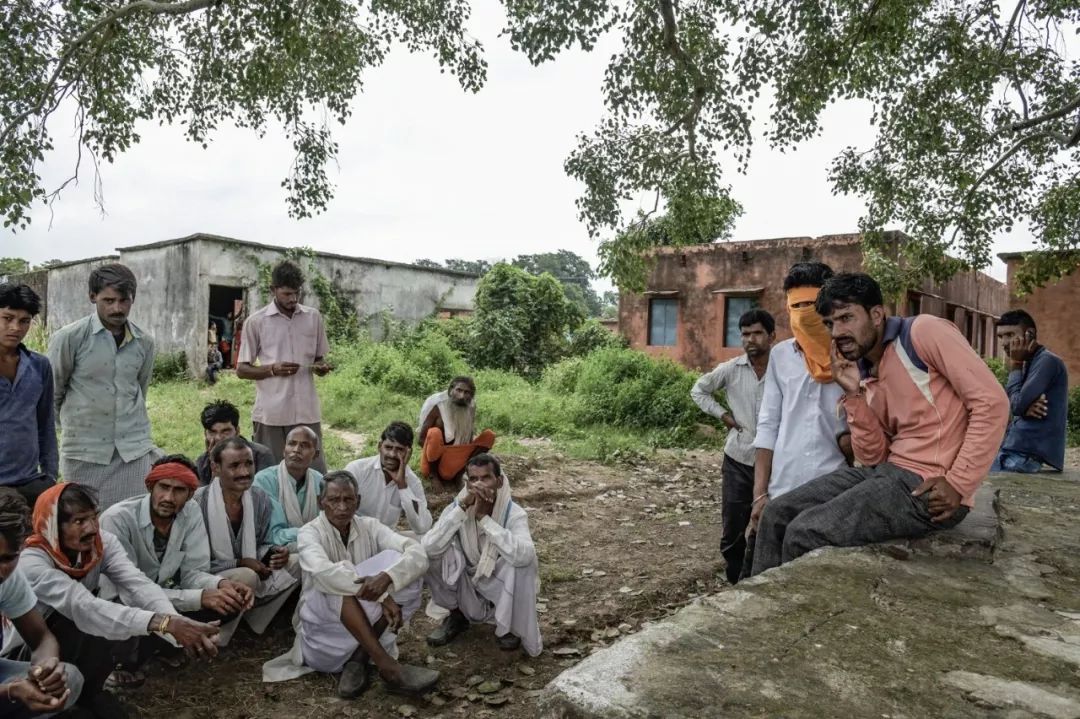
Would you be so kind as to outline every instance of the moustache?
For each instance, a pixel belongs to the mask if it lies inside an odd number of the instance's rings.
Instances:
[[[95,533],[91,533],[80,537],[80,543],[84,543],[93,539],[98,535]]]

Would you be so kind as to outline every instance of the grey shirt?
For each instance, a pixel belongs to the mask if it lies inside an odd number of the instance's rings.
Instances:
[[[272,536],[274,525],[272,521],[272,506],[271,499],[262,489],[253,486],[249,489],[255,514],[254,523],[257,549],[255,557],[243,557],[241,534],[230,530],[234,557],[261,560],[273,545]],[[209,524],[207,506],[209,498],[209,485],[199,487],[194,496],[194,501],[201,511],[205,531],[209,534]],[[225,560],[215,559],[211,553],[210,564],[210,572],[217,574],[237,566],[237,559]]]
[[[118,348],[111,332],[103,326],[96,313],[61,328],[51,339],[48,352],[54,379],[55,402],[62,431],[61,458],[109,465],[115,449],[126,463],[135,460],[154,449],[146,406],[146,394],[153,370],[154,344],[151,338],[129,321],[125,339]]]
[[[188,501],[174,520],[163,555],[159,561],[154,543],[155,529],[150,516],[150,494],[113,504],[101,516],[101,527],[114,534],[123,546],[129,558],[146,576],[161,587],[178,612],[198,611],[201,607],[203,590],[216,588],[222,579],[210,573],[210,550],[208,536],[200,509],[194,502]]]
[[[744,354],[722,363],[710,372],[700,377],[691,390],[691,398],[706,413],[719,418],[726,412],[730,412],[741,430],[729,430],[725,446],[725,454],[742,464],[754,466],[756,450],[754,444],[757,429],[757,421],[765,386],[765,374],[759,379],[747,356]],[[714,394],[721,389],[725,391],[727,402],[726,408],[714,399]]]

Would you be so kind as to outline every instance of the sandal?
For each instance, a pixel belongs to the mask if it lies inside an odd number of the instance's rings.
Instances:
[[[138,670],[132,671],[126,670],[118,667],[108,676],[105,682],[105,687],[112,689],[133,689],[141,687],[145,683],[146,679],[144,672]]]

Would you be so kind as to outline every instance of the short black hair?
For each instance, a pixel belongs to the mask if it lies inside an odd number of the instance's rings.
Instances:
[[[41,309],[41,300],[39,296],[32,288],[25,284],[0,283],[0,308],[4,308],[27,311],[31,316],[37,316]]]
[[[389,439],[407,447],[412,445],[414,437],[414,431],[410,425],[401,421],[393,421],[385,428],[380,437],[380,442]]]
[[[454,386],[460,383],[467,385],[475,394],[476,390],[475,382],[472,377],[463,375],[454,377],[449,383],[448,390],[452,390]]]
[[[75,483],[66,483],[60,494],[58,502],[58,522],[63,523],[68,521],[75,513],[89,510],[97,512],[98,506],[97,492],[91,487]]]
[[[293,262],[287,260],[280,263],[273,268],[271,276],[271,287],[276,288],[286,287],[290,289],[299,290],[303,288],[304,282],[304,276],[302,270]]]
[[[242,449],[251,452],[251,448],[245,440],[236,436],[219,441],[210,451],[210,459],[213,464],[220,464],[221,456],[226,449]],[[253,451],[251,456],[255,457]]]
[[[791,266],[783,283],[783,290],[786,292],[794,288],[803,287],[823,287],[827,280],[834,276],[834,272],[830,266],[821,262],[798,262]]]
[[[500,463],[493,455],[486,453],[481,453],[468,460],[467,467],[476,466],[491,466],[496,477],[501,476],[502,472]]]
[[[186,456],[182,454],[174,454],[170,455],[167,455],[153,462],[152,467],[156,467],[160,465],[171,463],[177,463],[186,467],[198,476],[199,472],[195,464]]]
[[[204,429],[210,430],[214,424],[225,422],[231,424],[239,430],[240,415],[238,408],[229,401],[219,399],[209,404],[202,410],[201,417],[201,422]]]
[[[1031,315],[1026,311],[1021,309],[1010,310],[1002,314],[995,324],[996,328],[1004,325],[1011,326],[1016,325],[1026,329],[1030,329],[1037,330],[1035,322]]]
[[[134,274],[127,266],[117,263],[112,263],[95,268],[91,273],[89,279],[89,292],[95,295],[108,287],[113,288],[125,298],[134,298],[136,293],[137,281]]]
[[[739,328],[745,328],[760,323],[769,335],[775,332],[775,320],[771,314],[762,308],[754,308],[742,314],[739,319],[738,324]]]
[[[349,484],[359,498],[359,492],[357,480],[348,470],[334,470],[325,474],[323,477],[321,490],[319,494],[320,501],[325,494],[327,488],[331,483],[342,484]]]
[[[25,499],[12,487],[1,487],[0,492],[0,534],[7,543],[9,552],[17,552],[30,531],[30,511]]]
[[[828,317],[836,306],[841,304],[846,305],[853,304],[863,306],[868,312],[872,307],[883,305],[884,301],[881,289],[876,280],[864,273],[841,273],[828,280],[821,289],[816,300],[815,309],[821,317]]]

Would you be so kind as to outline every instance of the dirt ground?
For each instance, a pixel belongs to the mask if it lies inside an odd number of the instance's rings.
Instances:
[[[693,597],[725,586],[719,549],[720,453],[691,452],[644,465],[613,467],[567,460],[556,454],[507,461],[506,471],[514,488],[515,500],[529,511],[531,529],[539,553],[542,583],[538,608],[545,647],[542,655],[532,660],[520,652],[506,654],[495,647],[492,627],[476,626],[449,647],[431,650],[423,639],[436,625],[419,611],[399,642],[402,661],[428,665],[442,673],[438,691],[417,700],[386,693],[378,679],[362,698],[350,702],[336,698],[334,677],[315,674],[290,682],[265,685],[261,682],[261,663],[289,649],[293,635],[284,612],[262,638],[242,627],[230,647],[211,663],[191,663],[180,670],[164,670],[154,663],[147,684],[125,696],[143,715],[176,719],[290,717],[452,717],[464,715],[530,719],[536,716],[535,697],[549,680],[593,651],[684,605]],[[431,496],[433,514],[448,500]]]

